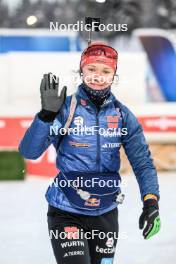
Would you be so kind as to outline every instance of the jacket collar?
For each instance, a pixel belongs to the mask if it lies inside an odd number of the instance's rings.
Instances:
[[[77,98],[79,97],[79,98],[81,102],[81,99],[85,100],[86,102],[88,101],[92,106],[93,104],[90,100],[88,96],[84,90],[83,87],[84,84],[82,82],[78,87],[76,94]],[[105,101],[102,106],[109,105],[109,104],[114,103],[115,99],[116,100],[115,96],[111,93],[113,92],[110,92],[110,95],[108,99],[106,100]]]

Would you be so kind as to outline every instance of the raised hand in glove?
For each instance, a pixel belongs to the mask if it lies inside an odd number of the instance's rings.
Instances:
[[[40,89],[41,101],[42,109],[38,114],[40,119],[46,122],[53,121],[57,114],[60,109],[65,101],[67,89],[67,88],[65,85],[61,91],[60,96],[58,94],[58,89],[59,83],[56,79],[56,76],[51,73],[47,73],[49,74],[44,74],[44,75],[41,82]]]
[[[159,214],[159,208],[157,199],[148,199],[144,201],[143,211],[139,219],[139,228],[142,229],[143,229],[143,233],[144,239],[148,239],[152,237],[154,235],[159,232],[161,225]],[[145,224],[146,222],[146,226]]]

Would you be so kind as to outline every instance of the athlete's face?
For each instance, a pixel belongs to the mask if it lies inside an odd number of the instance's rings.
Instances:
[[[83,80],[90,88],[98,90],[101,90],[111,85],[113,81],[114,75],[115,74],[114,69],[104,64],[100,63],[92,63],[84,66],[82,70],[83,76]]]

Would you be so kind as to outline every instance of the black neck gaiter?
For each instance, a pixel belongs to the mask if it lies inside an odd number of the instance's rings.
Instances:
[[[101,90],[96,90],[91,88],[84,83],[83,84],[83,88],[89,98],[97,108],[99,110],[101,106],[108,97],[110,96],[111,86],[108,87]]]

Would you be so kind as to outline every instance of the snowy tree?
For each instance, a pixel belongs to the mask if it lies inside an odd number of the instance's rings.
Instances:
[[[9,15],[9,11],[8,7],[4,2],[3,0],[0,0],[0,27],[8,27],[9,25],[9,18],[10,20]]]

